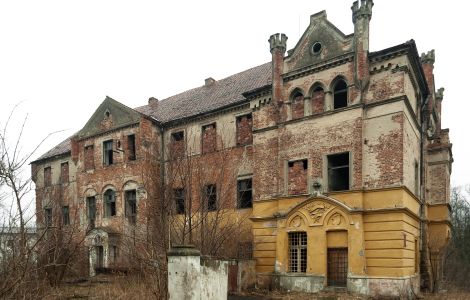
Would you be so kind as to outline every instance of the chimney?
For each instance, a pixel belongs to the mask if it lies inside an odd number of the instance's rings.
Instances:
[[[278,120],[279,108],[281,107],[283,100],[283,81],[281,76],[283,72],[284,57],[286,50],[286,42],[288,38],[285,34],[276,33],[270,36],[269,40],[270,46],[270,51],[272,55],[272,99],[275,110],[275,121],[280,121]],[[283,112],[282,114],[284,118],[285,117]]]
[[[372,0],[361,0],[359,5],[359,1],[355,1],[352,6],[352,20],[354,24],[354,43],[353,45],[355,54],[354,63],[354,78],[356,87],[360,89],[362,93],[369,83],[369,61],[368,57],[369,49],[369,25],[372,15],[372,8],[374,4]]]
[[[205,80],[205,86],[208,87],[213,85],[213,84],[217,81],[211,77],[207,78]]]
[[[428,99],[427,108],[428,111],[431,112],[435,102],[434,95],[435,86],[434,85],[434,76],[433,72],[435,59],[435,53],[434,49],[426,53],[422,53],[420,59],[423,70],[430,94]]]
[[[148,105],[155,106],[159,105],[158,104],[159,99],[158,101],[158,99],[154,97],[150,97],[148,100]]]

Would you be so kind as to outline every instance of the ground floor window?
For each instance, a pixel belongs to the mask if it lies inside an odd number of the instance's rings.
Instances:
[[[289,244],[289,272],[300,273],[305,273],[307,265],[307,236],[306,232],[292,232],[288,234]]]

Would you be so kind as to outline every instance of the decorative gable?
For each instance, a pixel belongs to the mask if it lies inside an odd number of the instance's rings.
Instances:
[[[114,129],[128,126],[130,125],[139,123],[142,115],[138,112],[128,107],[109,97],[107,97],[100,105],[82,129],[77,133],[77,137],[80,139],[102,133]]]
[[[285,59],[285,65],[284,72],[289,72],[304,67],[316,64],[342,55],[352,51],[353,35],[351,34],[347,36],[331,23],[327,19],[326,12],[323,11],[311,16],[310,20],[310,24],[294,48],[288,52],[288,55]]]

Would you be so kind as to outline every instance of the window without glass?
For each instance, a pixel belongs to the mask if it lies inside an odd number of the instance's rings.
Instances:
[[[174,193],[175,205],[176,214],[185,214],[185,190],[182,188],[177,188],[179,189],[174,189]]]
[[[104,216],[107,217],[115,216],[116,214],[116,205],[115,192],[112,190],[107,190],[104,194]]]
[[[211,123],[213,124],[209,124],[202,127],[202,153],[208,153],[212,152],[216,150],[216,123]]]
[[[69,182],[69,166],[68,162],[65,162],[61,164],[61,183],[65,183]]]
[[[103,142],[103,161],[104,165],[112,165],[113,163],[113,142],[112,140],[108,140],[108,141]]]
[[[126,208],[125,213],[127,218],[128,217],[129,218],[131,223],[135,223],[136,221],[137,210],[136,195],[136,190],[125,191]]]
[[[345,81],[343,80],[338,80],[334,87],[334,109],[338,109],[347,106],[347,98],[348,94],[347,89],[347,85]]]
[[[135,135],[132,134],[127,136],[127,144],[128,160],[136,160],[136,148],[135,139]]]
[[[300,273],[305,273],[307,264],[307,234],[304,232],[291,232],[288,234],[289,252],[289,272]]]
[[[252,130],[252,117],[251,113],[246,115],[240,116],[236,118],[236,139],[237,145],[241,146],[246,145],[252,144],[253,139]]]
[[[70,224],[69,211],[69,206],[63,206],[62,209],[62,217],[63,225],[68,225]]]
[[[47,167],[45,168],[44,169],[44,186],[51,186],[51,167]]]
[[[238,180],[237,185],[238,204],[238,208],[247,208],[252,207],[252,179],[250,178],[248,179]]]
[[[87,197],[86,202],[87,200],[87,215],[90,225],[91,228],[95,228],[94,227],[96,216],[96,201],[95,197]]]
[[[94,149],[93,145],[90,145],[85,147],[85,156],[85,170],[90,170],[94,169]]]
[[[307,193],[307,184],[308,164],[308,160],[300,160],[296,161],[292,161],[288,162],[288,194],[303,194]]]
[[[171,133],[171,145],[170,154],[174,156],[175,157],[181,157],[184,153],[184,131],[180,131],[176,132]]]
[[[334,191],[349,190],[349,184],[350,186],[349,177],[349,153],[347,152],[345,153],[330,155],[327,157],[328,161],[328,185],[329,191]]]
[[[45,226],[50,227],[48,226],[52,226],[52,208],[45,208],[44,211],[44,218]]]
[[[207,206],[207,210],[210,211],[215,211],[217,208],[217,195],[216,186],[215,184],[205,185],[205,198]]]

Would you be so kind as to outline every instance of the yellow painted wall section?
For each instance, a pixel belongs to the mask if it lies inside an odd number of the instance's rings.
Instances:
[[[339,248],[348,247],[348,240],[347,231],[329,231],[331,232],[327,232],[327,247],[330,248]]]
[[[449,217],[450,213],[448,204],[436,204],[432,205],[427,205],[427,214],[428,220],[433,221],[438,221],[449,220]]]

